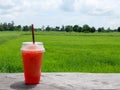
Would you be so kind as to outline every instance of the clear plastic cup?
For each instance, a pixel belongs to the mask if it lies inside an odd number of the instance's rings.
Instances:
[[[23,42],[22,45],[22,49],[21,47],[23,61],[24,69],[24,73],[25,83],[28,84],[38,84],[40,81],[41,72],[42,64],[42,57],[45,50],[42,42],[35,42],[35,44],[34,44],[31,42]]]

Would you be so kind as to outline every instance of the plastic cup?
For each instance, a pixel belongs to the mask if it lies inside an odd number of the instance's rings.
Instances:
[[[42,60],[43,52],[45,51],[44,48],[43,43],[41,42],[35,42],[35,44],[34,44],[31,42],[23,42],[22,45],[22,49],[21,47],[23,61],[24,69],[24,73],[25,83],[28,84],[38,84],[40,81],[41,72],[42,64]]]

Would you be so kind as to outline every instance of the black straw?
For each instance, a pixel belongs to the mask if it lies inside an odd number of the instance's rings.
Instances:
[[[34,25],[32,23],[32,39],[34,45],[35,43],[34,32]]]

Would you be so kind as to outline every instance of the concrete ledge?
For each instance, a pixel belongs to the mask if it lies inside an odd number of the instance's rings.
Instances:
[[[0,74],[0,90],[120,90],[120,74],[100,74],[84,73],[42,73],[41,82],[40,84],[36,85],[25,85],[24,82],[24,78],[22,73],[17,73],[19,74]]]

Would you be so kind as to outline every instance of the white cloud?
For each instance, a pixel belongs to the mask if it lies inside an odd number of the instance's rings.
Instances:
[[[10,16],[15,17],[17,16],[15,15],[17,15],[24,11],[27,7],[27,5],[23,2],[19,0],[20,1],[16,0],[9,0],[5,2],[4,0],[0,0],[0,16],[5,17],[3,16],[7,16],[12,17]]]
[[[74,9],[74,2],[76,1],[72,0],[63,0],[63,2],[61,8],[62,9],[65,11],[74,11],[75,7]]]
[[[120,15],[119,8],[120,10],[120,0],[10,0],[4,1],[6,0],[0,0],[0,20],[3,21],[15,20],[16,22],[20,24],[22,23],[26,24],[34,22],[34,23],[39,24],[44,24],[48,25],[50,24],[54,25],[69,24],[89,24],[95,26],[101,25],[100,26],[104,25],[108,28],[111,24],[114,28],[115,27],[119,25]]]
[[[63,0],[64,4],[63,2],[63,8],[61,8],[65,11],[80,12],[85,14],[94,15],[104,15],[116,13],[116,11],[119,12],[116,10],[120,9],[119,5],[120,7],[120,1],[118,0],[114,1],[116,0]]]
[[[44,10],[53,10],[59,8],[59,7],[62,2],[62,0],[34,0],[31,5],[32,7],[38,10],[39,10],[39,9],[43,11]]]
[[[7,0],[5,4],[4,1],[5,0],[0,0],[0,14],[8,14],[17,13],[21,13],[22,10],[22,13],[27,12],[44,12],[49,11],[60,10],[60,8],[66,12],[68,11],[71,12],[77,12],[85,14],[94,15],[111,14],[111,12],[116,14],[118,14],[118,11],[116,10],[120,9],[120,2],[119,0],[113,1],[115,0]]]
[[[62,4],[62,0],[7,0],[5,4],[5,1],[4,0],[0,0],[0,17],[7,16],[11,17],[9,18],[14,17],[15,19],[15,17],[17,18],[19,16],[23,17],[22,16],[26,17],[24,16],[26,15],[33,15],[37,13],[38,14],[44,12],[48,12],[58,10],[61,4]]]
[[[110,15],[112,12],[112,15],[115,11],[113,10],[117,9],[116,6],[119,8],[119,5],[117,1],[117,3],[113,0],[86,0],[86,5],[85,5],[88,10],[87,13],[91,14],[92,15],[106,15],[106,14]]]

